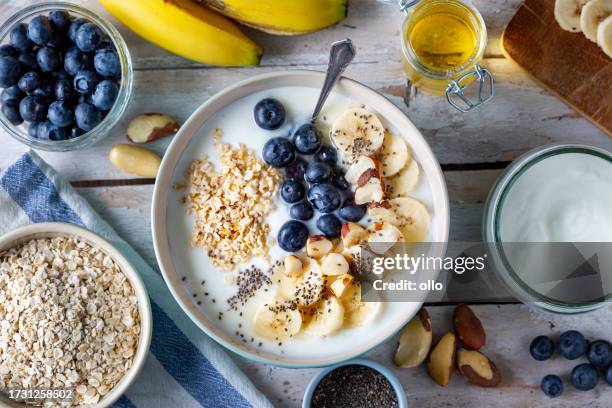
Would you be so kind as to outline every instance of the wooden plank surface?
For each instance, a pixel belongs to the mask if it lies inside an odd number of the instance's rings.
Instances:
[[[584,115],[612,137],[612,58],[608,57],[596,44],[588,39],[581,33],[573,33],[563,30],[556,21],[554,14],[554,1],[526,0],[508,25],[503,37],[504,52],[521,66],[548,90],[557,95]]]
[[[139,113],[157,111],[174,115],[182,121],[211,96],[228,86],[257,74],[288,69],[325,70],[329,42],[350,36],[358,46],[358,60],[348,68],[347,75],[379,91],[404,111],[424,134],[442,164],[464,164],[506,162],[539,145],[556,142],[581,142],[612,149],[612,143],[602,131],[591,125],[570,108],[543,90],[513,63],[502,58],[499,53],[499,36],[521,1],[497,0],[476,2],[489,25],[490,36],[488,57],[484,62],[495,74],[497,89],[496,100],[478,112],[463,115],[449,107],[444,99],[432,97],[406,85],[400,62],[399,28],[403,17],[391,6],[370,0],[352,1],[348,19],[333,28],[312,35],[281,39],[261,33],[259,40],[268,50],[261,68],[221,68],[203,67],[173,56],[129,32],[124,26],[117,24],[129,44],[136,68],[134,98],[124,119],[104,141],[83,152],[61,153],[42,153],[43,157],[70,180],[103,180],[132,178],[113,168],[106,158],[112,144],[125,141],[125,129],[130,118]],[[0,168],[6,167],[26,148],[0,131],[3,141],[3,153],[0,157]],[[27,2],[19,0],[2,5],[0,15],[8,15]],[[90,0],[81,3],[109,17],[97,2]],[[165,140],[151,145],[162,154],[169,141]]]
[[[329,42],[346,37],[352,38],[359,50],[356,61],[346,74],[381,92],[405,112],[422,131],[444,168],[451,199],[452,239],[467,241],[479,239],[483,203],[490,187],[507,162],[533,147],[552,142],[584,142],[612,150],[612,142],[599,130],[540,87],[513,63],[503,58],[500,46],[501,34],[523,0],[473,0],[487,23],[489,38],[484,64],[494,72],[498,91],[495,101],[478,112],[464,116],[450,109],[442,99],[431,97],[407,85],[402,72],[399,36],[403,16],[395,6],[372,0],[350,0],[349,17],[335,27],[312,35],[291,38],[277,37],[244,29],[267,50],[260,67],[231,69],[206,67],[170,54],[136,36],[120,24],[116,24],[130,47],[136,72],[134,97],[124,120],[104,141],[86,151],[63,154],[42,153],[43,157],[75,184],[101,215],[152,265],[156,265],[152,246],[149,220],[152,180],[135,179],[112,168],[106,157],[111,144],[122,142],[129,117],[142,112],[158,111],[171,114],[184,121],[196,107],[229,85],[258,74],[289,69],[325,70]],[[577,407],[587,404],[592,407],[612,406],[611,387],[599,386],[596,391],[585,393],[568,390],[561,400],[547,400],[536,386],[543,375],[556,372],[566,380],[572,364],[558,359],[545,363],[536,363],[528,357],[526,346],[533,336],[573,328],[584,330],[589,336],[611,338],[612,323],[611,308],[583,317],[563,317],[534,312],[514,302],[501,287],[488,301],[503,304],[474,306],[487,328],[489,340],[485,350],[501,368],[506,379],[503,388],[488,391],[467,385],[458,374],[447,388],[435,386],[422,368],[412,370],[394,369],[408,393],[410,407],[483,406],[525,407],[538,406]],[[298,407],[307,382],[317,370],[291,370],[265,366],[234,356],[237,362],[260,389],[279,407]],[[26,148],[0,132],[3,144],[0,160],[0,170],[12,163]],[[430,306],[436,337],[449,329],[452,306]],[[365,355],[390,366],[396,342],[394,338]],[[0,20],[33,1],[13,0],[0,3]],[[95,0],[76,0],[84,6],[109,17]],[[153,148],[162,154],[169,141],[153,143]]]

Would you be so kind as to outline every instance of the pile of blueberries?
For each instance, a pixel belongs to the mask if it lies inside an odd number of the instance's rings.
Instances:
[[[589,343],[579,331],[571,330],[565,332],[560,335],[557,346],[560,355],[569,360],[574,360],[586,354],[589,363],[583,363],[576,366],[571,372],[570,381],[576,389],[583,391],[594,389],[600,380],[600,369],[607,383],[612,385],[612,346],[607,340],[597,340]],[[538,336],[530,343],[530,353],[535,360],[543,361],[552,357],[554,350],[554,342],[549,336]],[[556,375],[546,375],[541,382],[541,389],[548,396],[552,398],[560,396],[563,392],[563,383],[560,377]]]
[[[336,149],[328,145],[323,145],[321,132],[310,122],[298,127],[290,137],[274,137],[267,141],[263,149],[263,160],[272,167],[285,169],[286,177],[280,188],[281,198],[290,206],[289,215],[293,220],[286,222],[281,228],[278,235],[278,242],[282,249],[289,252],[299,251],[305,246],[309,233],[307,226],[302,221],[307,221],[313,218],[316,211],[321,214],[316,221],[316,226],[325,236],[333,238],[340,235],[342,224],[338,216],[347,221],[357,222],[365,215],[366,209],[364,205],[356,205],[351,198],[352,193],[341,169],[337,167],[337,156]],[[257,103],[254,109],[255,124],[264,129],[273,130],[280,128],[285,121],[286,113],[284,106],[278,100],[267,98]],[[312,161],[306,161],[307,157],[313,157]]]
[[[9,35],[10,43],[0,46],[0,87],[4,89],[0,95],[1,110],[6,118],[15,126],[29,122],[28,133],[30,138],[57,141],[66,140],[77,137],[95,128],[112,108],[118,95],[121,70],[120,60],[114,45],[97,25],[85,19],[71,17],[66,11],[54,10],[47,15],[39,15],[31,19],[29,23],[20,23],[11,28]]]

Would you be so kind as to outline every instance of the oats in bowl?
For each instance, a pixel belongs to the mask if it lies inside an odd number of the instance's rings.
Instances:
[[[0,251],[0,391],[18,388],[72,388],[75,392],[71,405],[93,404],[100,401],[124,376],[133,364],[138,345],[141,327],[137,296],[129,280],[115,261],[104,252],[76,238],[59,236],[51,238],[38,238],[4,251]]]

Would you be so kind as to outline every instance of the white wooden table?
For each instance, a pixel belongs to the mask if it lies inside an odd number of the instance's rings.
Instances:
[[[220,68],[206,67],[170,54],[136,36],[110,16],[94,0],[81,0],[83,4],[115,22],[130,47],[135,68],[134,97],[124,121],[108,138],[86,151],[66,154],[41,153],[44,158],[76,186],[108,222],[152,264],[156,265],[151,239],[149,212],[154,180],[134,178],[113,168],[107,158],[110,145],[124,141],[128,117],[144,112],[163,112],[184,120],[204,101],[227,86],[251,76],[267,72],[296,69],[325,70],[329,43],[349,36],[357,46],[358,56],[345,74],[381,92],[405,112],[422,132],[432,147],[445,173],[451,200],[451,240],[479,240],[482,205],[493,182],[508,162],[534,147],[553,142],[581,142],[612,150],[612,141],[601,131],[537,85],[518,67],[503,57],[499,44],[502,31],[520,5],[522,0],[473,0],[483,15],[489,30],[489,41],[484,62],[495,74],[497,93],[494,102],[476,113],[462,114],[451,109],[443,98],[430,97],[408,84],[401,71],[399,37],[403,17],[396,7],[371,0],[350,0],[349,17],[333,28],[307,36],[292,38],[276,37],[244,29],[266,49],[261,66],[256,68]],[[602,384],[590,392],[574,391],[567,380],[573,364],[559,358],[538,364],[528,356],[528,344],[535,335],[555,334],[568,329],[581,329],[588,337],[612,339],[612,305],[590,315],[563,317],[530,310],[499,288],[499,292],[486,303],[473,306],[487,328],[488,342],[484,351],[500,366],[504,379],[502,386],[495,389],[482,389],[469,385],[457,374],[446,389],[435,385],[423,369],[396,369],[391,362],[397,339],[393,339],[365,355],[392,368],[402,381],[412,407],[468,406],[473,407],[499,406],[508,407],[552,406],[559,407],[612,407],[612,387]],[[236,356],[236,361],[259,388],[278,406],[299,406],[306,385],[317,369],[297,370],[276,368],[248,361]],[[560,374],[566,381],[566,394],[558,400],[548,400],[539,390],[539,381],[547,373]],[[451,327],[452,305],[429,305],[428,309],[433,321],[434,333],[438,336]],[[1,133],[0,169],[6,168],[27,148]],[[0,19],[4,19],[32,0],[3,0],[0,4]],[[154,142],[152,148],[162,154],[169,141]]]

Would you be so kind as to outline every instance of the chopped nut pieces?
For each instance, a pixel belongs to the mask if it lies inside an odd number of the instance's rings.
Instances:
[[[224,270],[232,270],[255,256],[268,256],[268,235],[270,228],[264,218],[273,208],[274,196],[281,178],[276,170],[260,161],[254,152],[242,144],[235,148],[228,144],[215,144],[219,150],[221,167],[218,173],[212,163],[205,157],[193,162],[188,171],[189,191],[184,200],[189,206],[188,213],[195,215],[195,224],[190,243],[193,247],[200,247],[206,250],[214,266]]]
[[[0,389],[17,388],[75,388],[75,396],[72,405],[95,404],[115,386],[132,365],[138,342],[140,327],[137,300],[129,281],[114,261],[100,250],[74,238],[57,237],[32,240],[22,245],[0,253]]]

